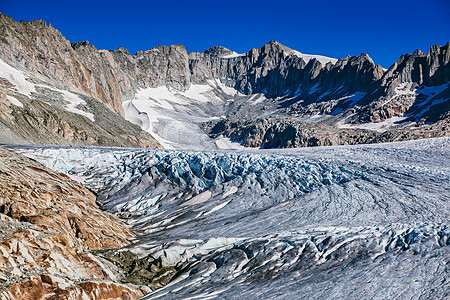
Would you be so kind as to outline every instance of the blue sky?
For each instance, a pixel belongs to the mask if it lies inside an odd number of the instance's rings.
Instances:
[[[0,11],[4,14],[12,16],[15,21],[41,19],[50,23],[72,42],[87,40],[100,49],[115,49],[123,45],[133,54],[139,50],[149,49],[158,45],[183,44],[188,51],[203,51],[213,45],[221,45],[240,53],[259,47],[271,40],[276,40],[285,45],[301,52],[309,54],[319,54],[337,58],[344,57],[348,54],[357,56],[362,52],[368,53],[376,63],[388,68],[401,54],[410,53],[417,49],[427,52],[432,44],[444,44],[450,40],[450,0],[370,1],[335,1],[331,0],[299,1],[276,0],[272,1],[238,1],[232,0],[210,1],[138,1],[113,1],[78,0],[40,1],[0,0]]]

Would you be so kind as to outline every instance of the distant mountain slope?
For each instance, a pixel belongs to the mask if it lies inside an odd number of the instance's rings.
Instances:
[[[32,75],[28,76],[0,60],[0,143],[83,145],[153,147],[161,146],[151,136],[136,125],[126,121],[109,109],[102,103],[93,98],[58,88],[46,82],[37,81]]]
[[[88,42],[71,43],[57,30],[43,21],[15,22],[9,17],[0,14],[0,57],[1,63],[0,82],[3,113],[0,126],[4,129],[3,139],[39,143],[146,146],[155,147],[159,143],[168,147],[201,149],[217,147],[216,143],[200,130],[201,123],[224,119],[235,124],[268,117],[280,119],[293,118],[310,123],[320,131],[323,126],[315,126],[319,121],[335,128],[362,129],[381,131],[413,128],[435,124],[448,119],[450,112],[450,42],[443,46],[434,45],[426,55],[419,50],[411,54],[404,55],[386,71],[366,54],[338,59],[317,55],[306,55],[273,41],[242,54],[216,45],[202,53],[198,52],[187,53],[183,45],[160,46],[131,55],[124,47],[114,50],[99,50]],[[67,112],[56,114],[64,117],[58,123],[68,122],[68,125],[53,126],[55,122],[48,120],[51,109],[61,109]],[[32,115],[26,113],[34,121],[26,122],[14,111],[29,110],[37,110]],[[126,118],[157,138],[158,142],[120,118]],[[18,93],[27,97],[25,108],[20,107]],[[433,130],[438,137],[448,135],[448,131]],[[15,74],[22,74],[20,82],[10,79]],[[401,134],[406,137],[421,137],[417,130],[415,134]],[[61,126],[70,127],[69,133],[62,131]],[[204,94],[207,89],[209,94],[205,102]],[[162,95],[158,94],[161,89],[167,89]],[[180,130],[187,133],[173,134]]]
[[[10,18],[0,14],[0,143],[17,143],[114,146],[145,147],[160,147],[160,144],[140,128],[120,117],[123,113],[120,90],[112,84],[116,81],[107,75],[111,73],[108,67],[100,67],[96,71],[92,62],[89,69],[74,51],[70,44],[57,30],[41,21],[16,23]]]

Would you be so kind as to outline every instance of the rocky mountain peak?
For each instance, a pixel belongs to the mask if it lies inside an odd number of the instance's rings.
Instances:
[[[321,85],[328,89],[336,89],[342,87],[348,92],[357,92],[355,91],[368,92],[373,88],[373,84],[379,80],[384,72],[380,65],[375,65],[373,61],[368,54],[362,53],[358,56],[352,56],[348,55],[344,58],[338,59],[334,65],[329,65],[325,68],[324,68],[316,75],[320,80]]]
[[[262,47],[262,51],[263,53],[276,52],[284,52],[287,54],[294,54],[294,50],[283,45],[277,41],[271,41],[267,43]]]
[[[443,46],[437,45],[431,46],[429,51],[426,56],[426,75],[430,84],[435,85],[439,85],[450,81],[450,44],[448,41],[447,44]]]
[[[442,85],[450,80],[450,69],[449,62],[450,58],[449,43],[444,46],[436,45],[430,47],[429,52],[425,55],[419,48],[412,54],[406,54],[401,56],[389,69],[383,76],[383,85],[386,86],[395,79],[395,82],[399,83],[412,82],[417,84],[434,85]]]
[[[113,51],[121,53],[125,55],[131,55],[129,51],[123,46],[119,47],[118,49],[114,50],[111,51]]]
[[[233,51],[224,47],[220,46],[211,46],[209,49],[205,50],[204,54],[211,56],[215,56],[220,57],[230,55],[234,53]]]
[[[362,60],[369,61],[372,65],[376,65],[375,64],[372,59],[367,53],[361,52],[360,56],[357,58],[360,58]]]
[[[360,56],[350,58],[349,62],[354,66],[356,66],[356,70],[359,71],[363,70],[366,72],[373,72],[375,68],[376,69],[379,69],[369,55],[365,53],[361,53]],[[374,79],[377,80],[381,78],[381,76],[379,77],[376,76]]]
[[[267,43],[265,44],[267,45],[271,45],[275,46],[286,47],[277,41],[273,40],[272,40]]]
[[[355,56],[348,55],[338,60],[320,55],[304,54],[273,40],[258,48],[254,48],[243,55],[221,46],[213,46],[201,53],[195,52],[188,53],[183,45],[159,46],[132,55],[124,47],[114,50],[99,50],[87,41],[71,43],[56,30],[47,26],[43,21],[15,23],[11,18],[0,15],[0,59],[18,69],[32,75],[60,89],[77,93],[99,100],[119,115],[123,113],[122,102],[135,98],[137,92],[144,89],[164,86],[171,90],[186,91],[194,84],[207,84],[214,79],[247,95],[260,93],[276,102],[275,98],[292,97],[284,106],[298,105],[288,112],[303,111],[300,107],[310,105],[315,107],[307,112],[334,113],[339,109],[333,110],[338,102],[342,103],[340,111],[344,111],[355,105],[365,105],[396,89],[399,84],[410,83],[415,87],[419,85],[438,86],[449,82],[450,42],[443,46],[436,45],[431,47],[427,55],[418,50],[411,54],[404,55],[386,72],[365,53]],[[398,114],[404,113],[404,104],[401,109],[397,109]],[[335,101],[329,105],[323,103],[331,101]],[[380,94],[373,94],[377,89]]]
[[[425,55],[420,49],[416,49],[413,54],[412,56],[415,57],[420,57]]]
[[[89,41],[85,40],[87,41],[83,41],[71,43],[71,47],[75,50],[79,49],[80,48],[84,48],[91,47],[93,49],[97,50],[97,48],[89,43]]]
[[[309,60],[305,68],[310,70],[310,74],[313,79],[317,77],[322,69],[322,65],[320,61],[314,58],[310,60]]]
[[[339,58],[335,64],[336,67],[338,67],[342,68],[343,66],[347,64],[347,63],[351,57],[352,56],[348,55],[347,56],[343,58]]]
[[[442,46],[438,44],[434,45],[431,46],[429,51],[428,54],[431,54],[436,53],[434,54],[439,54],[445,51],[448,51],[450,47],[450,42],[447,42],[446,45]]]

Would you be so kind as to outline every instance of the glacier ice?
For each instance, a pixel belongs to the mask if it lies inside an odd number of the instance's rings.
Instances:
[[[179,272],[168,285],[147,295],[145,299],[162,298],[276,298],[285,299],[320,298],[354,299],[362,297],[375,299],[398,298],[446,298],[450,289],[447,269],[450,262],[450,233],[448,221],[450,217],[450,137],[388,144],[273,150],[233,151],[196,151],[94,148],[90,147],[18,147],[14,149],[42,162],[51,168],[80,180],[98,195],[98,202],[103,208],[123,218],[139,236],[134,244],[127,249],[142,257],[160,258],[166,266],[179,266]]]

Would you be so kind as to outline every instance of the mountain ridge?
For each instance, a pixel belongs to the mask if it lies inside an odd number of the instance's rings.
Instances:
[[[427,55],[418,50],[411,54],[402,55],[387,71],[378,65],[365,53],[358,56],[349,56],[324,63],[323,56],[304,55],[273,40],[258,48],[253,48],[242,55],[220,46],[213,46],[203,52],[187,52],[184,45],[158,46],[148,50],[141,50],[132,55],[123,47],[113,50],[99,50],[87,41],[71,43],[57,30],[43,21],[17,22],[6,16],[0,14],[0,59],[30,76],[29,80],[49,86],[87,96],[98,101],[120,117],[130,118],[124,110],[124,102],[136,99],[139,92],[165,86],[173,95],[186,92],[196,85],[211,86],[211,82],[219,83],[243,95],[227,98],[238,104],[228,103],[220,104],[226,118],[231,120],[233,116],[251,120],[266,116],[309,119],[318,116],[324,116],[324,122],[336,127],[349,126],[366,129],[366,123],[375,124],[389,123],[388,130],[392,127],[405,128],[435,123],[448,117],[450,109],[449,66],[450,42],[443,46],[433,45]],[[260,105],[254,106],[244,96],[262,94],[265,98]],[[3,98],[14,97],[10,87],[5,86]],[[213,85],[214,92],[220,99],[222,91]],[[5,121],[4,125],[14,133],[15,129]],[[44,98],[39,95],[32,95],[31,99]],[[223,114],[209,116],[213,118],[221,118]],[[93,144],[99,144],[99,138],[94,138]],[[150,115],[148,111],[139,111],[140,114]],[[149,123],[156,124],[159,119],[154,119]],[[197,115],[188,115],[189,118],[196,119]],[[151,135],[157,132],[147,130]],[[27,140],[24,135],[18,137]]]

